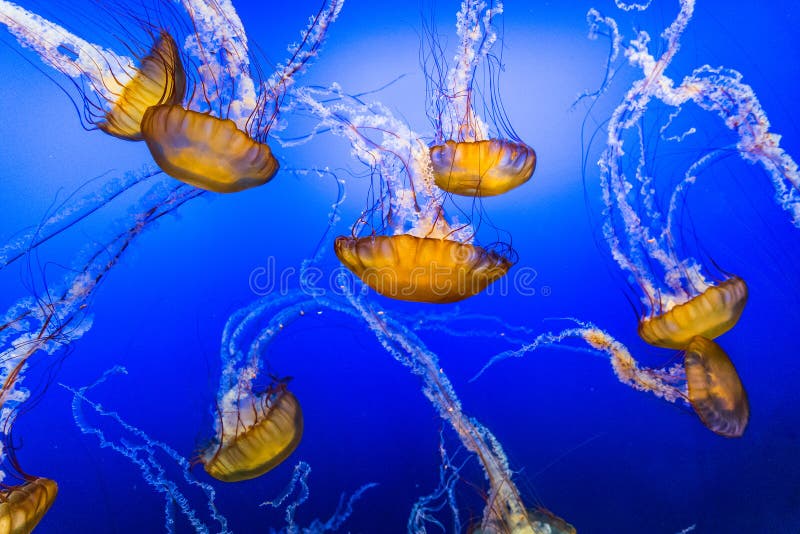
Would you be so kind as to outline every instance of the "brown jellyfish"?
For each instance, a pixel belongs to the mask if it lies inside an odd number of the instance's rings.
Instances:
[[[163,30],[149,54],[142,59],[140,66],[131,79],[123,88],[119,96],[112,104],[103,121],[97,124],[98,128],[111,135],[124,139],[137,141],[143,139],[141,128],[143,115],[151,106],[180,104],[186,93],[186,76],[177,46],[173,38]]]
[[[250,51],[246,34],[240,20],[221,17],[218,9],[186,9],[195,30],[186,53],[200,61],[196,71],[191,73],[198,80],[184,106],[166,104],[152,107],[145,113],[142,124],[142,133],[154,160],[168,175],[199,188],[219,193],[233,193],[259,186],[271,180],[278,170],[279,164],[266,142],[270,129],[277,119],[293,77],[316,55],[329,28],[339,12],[340,1],[325,2],[302,33],[300,45],[289,47],[293,55],[265,79],[265,70]]]
[[[434,140],[429,150],[434,180],[438,187],[452,194],[471,197],[483,197],[501,195],[527,182],[534,172],[537,158],[533,149],[519,139],[505,110],[500,92],[500,70],[493,65],[496,58],[491,52],[492,48],[500,39],[500,33],[495,25],[495,18],[503,12],[491,3],[470,2],[463,3],[456,20],[457,43],[453,62],[448,56],[446,44],[439,41],[437,31],[428,31],[428,43],[423,53],[425,74],[427,81],[427,115],[434,129]],[[475,83],[484,83],[483,87],[476,91]]]
[[[272,386],[262,394],[252,396],[240,402],[237,414],[221,414],[221,431],[216,443],[203,454],[201,460],[207,473],[216,479],[227,482],[234,482],[256,478],[277,466],[289,456],[299,444],[303,431],[303,418],[300,406],[295,396],[287,389],[285,384],[281,383]]]
[[[533,149],[525,143],[499,139],[477,140],[457,142],[449,139],[445,143],[431,147],[430,154],[434,178],[437,186],[446,191],[462,196],[493,196],[505,193],[521,185],[530,179],[535,169],[536,155]]]
[[[736,370],[729,357],[717,343],[701,336],[694,336],[685,350],[684,364],[688,390],[689,401],[700,418],[709,429],[718,434],[727,437],[740,437],[744,432],[749,420],[749,405],[747,395]]]
[[[58,490],[56,482],[47,478],[35,477],[28,477],[24,483],[0,490],[0,534],[26,534],[32,531],[52,505],[56,497]]]
[[[238,127],[234,121],[186,109],[178,105],[165,105],[150,107],[145,113],[142,122],[142,133],[153,158],[162,170],[171,176],[199,188],[220,193],[233,193],[264,184],[274,176],[279,166],[268,145],[256,141]]]
[[[643,318],[639,321],[638,332],[643,340],[652,345],[665,348],[682,349],[696,336],[713,339],[730,330],[740,318],[748,297],[747,284],[740,278],[735,276],[716,286],[712,286],[701,294],[680,305],[676,305],[666,313]]]
[[[336,254],[342,263],[369,286],[382,295],[401,300],[434,303],[452,303],[474,296],[507,273],[512,264],[508,258],[478,246],[447,239],[414,236],[406,234],[389,236],[338,237],[334,245]]]

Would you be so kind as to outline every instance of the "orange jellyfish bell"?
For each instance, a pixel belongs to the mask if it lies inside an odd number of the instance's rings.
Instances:
[[[210,115],[185,109],[178,105],[160,105],[149,108],[144,115],[141,127],[143,136],[154,159],[161,169],[169,175],[198,188],[220,193],[237,192],[264,184],[274,176],[279,166],[268,145],[256,141],[240,129],[232,120],[216,118]]]
[[[664,314],[644,318],[639,322],[638,333],[642,339],[653,346],[683,350],[696,335],[711,339],[715,338],[731,329],[740,318],[748,297],[747,284],[740,278],[735,276],[716,286],[712,286],[701,294],[682,304],[677,305]]]
[[[113,136],[129,140],[143,140],[141,128],[142,118],[147,109],[153,106],[164,104],[180,104],[184,97],[186,89],[186,76],[175,41],[168,33],[162,32],[148,55],[142,59],[141,64],[134,76],[124,87],[102,122],[97,124],[98,128]]]
[[[524,143],[497,139],[456,142],[449,139],[446,143],[431,147],[430,154],[435,182],[439,188],[452,193],[465,196],[493,196],[505,193],[521,185],[530,179],[534,171],[536,163],[536,155],[534,150]]]
[[[0,534],[26,534],[32,531],[52,505],[56,497],[58,489],[56,482],[46,478],[32,477],[20,485],[0,490]]]
[[[251,397],[234,416],[230,424],[223,420],[223,435],[218,444],[207,451],[202,460],[207,473],[216,479],[227,482],[234,482],[256,478],[277,466],[291,454],[299,444],[303,431],[303,418],[300,406],[295,396],[287,390],[285,384],[280,384],[259,395]],[[226,436],[226,424],[229,424],[230,435]]]
[[[731,360],[717,343],[701,336],[695,336],[689,344],[684,354],[684,364],[690,402],[704,424],[715,433],[727,437],[740,437],[744,432],[749,420],[749,404],[745,389]]]
[[[334,247],[337,256],[343,264],[366,284],[382,295],[401,300],[432,303],[450,303],[459,301],[475,295],[506,274],[512,265],[511,260],[499,254],[477,246],[447,239],[418,237],[405,234],[390,236],[370,236],[359,238],[341,236],[336,239]]]

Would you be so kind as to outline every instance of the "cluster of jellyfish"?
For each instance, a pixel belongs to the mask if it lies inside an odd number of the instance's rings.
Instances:
[[[230,0],[187,0],[162,4],[156,13],[144,13],[112,0],[101,7],[125,21],[122,42],[128,56],[82,39],[65,28],[7,0],[0,0],[0,21],[21,45],[39,56],[47,69],[58,71],[78,105],[83,126],[129,142],[145,141],[156,167],[113,183],[102,199],[89,198],[64,207],[32,233],[0,249],[1,270],[134,185],[163,173],[174,179],[154,186],[122,223],[123,229],[92,253],[79,259],[59,290],[48,291],[47,298],[23,298],[6,313],[0,325],[2,376],[0,423],[7,444],[21,407],[31,398],[22,381],[33,357],[58,354],[92,328],[87,303],[133,242],[154,222],[206,193],[234,193],[266,184],[280,171],[278,161],[266,142],[279,117],[300,113],[314,117],[315,125],[304,140],[323,134],[345,137],[358,161],[368,166],[375,182],[365,207],[346,235],[323,239],[317,253],[302,265],[304,272],[330,249],[360,283],[387,298],[429,304],[449,304],[475,296],[506,275],[519,259],[506,238],[479,244],[489,225],[483,221],[483,197],[512,194],[534,176],[537,153],[516,135],[499,101],[496,82],[486,91],[475,90],[479,73],[492,61],[503,7],[501,0],[463,0],[457,15],[457,50],[451,60],[432,34],[424,55],[432,140],[419,134],[382,104],[350,96],[337,83],[326,88],[300,86],[295,79],[316,56],[344,4],[342,0],[327,0],[291,49],[289,58],[267,75],[252,53],[242,24]],[[744,279],[725,273],[707,274],[712,267],[678,254],[675,212],[685,191],[714,157],[707,154],[692,164],[674,192],[666,215],[654,209],[652,182],[637,123],[653,102],[679,109],[688,101],[719,117],[738,139],[736,149],[744,160],[763,166],[775,187],[777,201],[800,227],[798,166],[782,149],[752,89],[734,71],[701,66],[678,83],[663,74],[680,47],[680,37],[693,15],[694,0],[680,0],[680,13],[662,35],[661,56],[654,56],[645,32],[625,43],[614,20],[592,9],[588,16],[593,38],[605,34],[611,45],[606,83],[622,56],[641,73],[610,118],[598,176],[604,204],[603,236],[613,259],[641,291],[640,337],[654,347],[681,351],[682,361],[667,370],[642,367],[623,344],[600,328],[584,320],[561,332],[542,334],[488,362],[485,368],[544,346],[579,339],[608,357],[621,383],[675,402],[689,403],[705,426],[726,438],[742,436],[749,421],[749,404],[743,384],[727,352],[713,340],[735,326],[747,304],[748,290]],[[369,298],[369,292],[342,279],[339,296],[316,296],[300,289],[259,300],[232,314],[223,332],[213,440],[196,460],[213,479],[233,483],[260,477],[291,457],[303,437],[303,411],[287,380],[275,379],[264,389],[253,385],[263,376],[270,343],[293,322],[322,311],[338,313],[366,327],[390,356],[421,380],[423,394],[482,467],[488,487],[484,512],[470,533],[571,533],[576,528],[550,512],[525,506],[502,446],[487,427],[465,412],[437,357],[412,330]],[[209,531],[175,482],[159,478],[159,460],[132,444],[134,439],[163,451],[184,470],[185,482],[203,489],[220,531],[228,532],[225,518],[214,508],[215,488],[194,478],[187,459],[88,399],[90,389],[113,374],[111,370],[95,384],[74,390],[73,413],[80,429],[133,462],[167,501],[167,529],[174,530],[171,501],[199,533]],[[57,498],[56,481],[26,474],[9,445],[3,450],[6,470],[0,493],[0,532],[31,532]],[[462,529],[452,488],[459,478],[443,476],[439,490],[418,500],[409,517],[408,531],[424,532],[426,524],[442,525],[433,515],[448,503],[456,532]],[[121,426],[132,437],[115,443],[83,416],[86,407]],[[322,532],[339,528],[368,484],[354,494],[343,511],[302,531]],[[288,492],[272,504],[281,506],[298,483],[306,496],[309,467],[301,461]],[[337,177],[341,192],[329,216],[333,228],[344,196],[344,181]],[[287,531],[298,532],[293,511],[304,497],[287,507]],[[622,10],[647,9],[647,5],[616,3]],[[582,98],[600,99],[606,85]]]

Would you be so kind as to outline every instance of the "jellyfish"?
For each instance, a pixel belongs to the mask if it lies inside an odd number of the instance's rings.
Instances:
[[[177,45],[169,33],[162,31],[152,50],[142,60],[139,68],[113,104],[104,121],[99,123],[98,127],[107,133],[124,139],[143,140],[143,117],[149,112],[151,107],[163,105],[176,105],[183,100],[186,89],[186,78]]]
[[[392,236],[369,236],[358,238],[341,236],[336,239],[334,247],[337,256],[343,264],[369,286],[381,294],[402,300],[433,303],[452,303],[481,292],[490,284],[506,274],[511,266],[510,260],[495,252],[453,240],[425,238],[404,234]]]
[[[263,309],[251,306],[238,311],[229,318],[223,333],[220,351],[221,359],[221,376],[216,398],[214,440],[198,458],[208,474],[221,481],[234,482],[256,478],[276,467],[289,457],[300,443],[304,427],[302,410],[296,396],[288,390],[286,379],[276,380],[265,390],[257,391],[253,382],[264,374],[265,354],[261,338],[269,334],[260,332],[259,323],[263,315]]]
[[[743,278],[723,271],[712,278],[705,272],[711,267],[680,253],[676,216],[691,185],[696,183],[704,170],[728,153],[735,151],[747,162],[760,165],[771,179],[778,204],[790,214],[795,225],[800,226],[800,177],[796,163],[780,146],[780,136],[770,131],[770,123],[752,87],[742,82],[743,75],[730,68],[700,66],[678,82],[665,75],[680,47],[680,38],[694,11],[694,0],[680,0],[680,12],[663,34],[665,41],[660,57],[652,54],[649,48],[650,36],[644,31],[625,46],[613,19],[602,17],[595,9],[589,12],[594,34],[602,24],[611,29],[612,61],[622,50],[630,65],[641,71],[642,77],[633,83],[608,123],[606,149],[600,160],[600,178],[606,214],[603,231],[614,258],[622,269],[631,273],[637,285],[642,288],[645,311],[639,323],[638,333],[648,343],[661,347],[683,349],[696,336],[714,339],[732,328],[739,319],[748,299],[748,288]],[[669,110],[669,119],[659,130],[661,139],[669,143],[683,143],[697,131],[693,126],[679,135],[666,135],[688,102],[719,116],[735,139],[729,148],[704,151],[685,168],[683,176],[668,196],[669,202],[665,210],[659,209],[655,198],[656,178],[649,173],[653,156],[647,153],[642,127],[648,109],[658,109],[664,116]],[[625,168],[636,168],[626,175]],[[606,89],[605,83],[597,95]]]
[[[679,38],[693,13],[693,1],[682,1],[680,13],[663,35],[667,41],[664,52],[657,59],[648,53],[648,35],[643,32],[626,48],[626,54],[634,64],[642,65],[644,77],[634,82],[608,121],[606,147],[599,161],[601,193],[604,203],[602,232],[614,259],[640,289],[643,312],[639,318],[638,332],[643,340],[656,347],[684,349],[695,335],[713,339],[730,330],[740,319],[748,298],[748,287],[741,277],[717,269],[714,261],[704,265],[683,251],[680,245],[676,214],[682,204],[679,200],[687,184],[695,181],[704,168],[714,160],[715,154],[702,147],[701,155],[688,164],[683,179],[668,196],[669,204],[661,207],[657,195],[662,184],[652,172],[655,155],[648,150],[643,123],[648,107],[656,100],[673,103],[663,88],[671,86],[672,81],[662,77],[679,47]],[[614,28],[615,51],[621,41],[616,26],[590,11],[590,19]],[[658,131],[666,142],[680,143],[692,130],[683,135],[666,137],[667,124]]]
[[[198,72],[201,87],[187,105],[165,104],[149,108],[143,117],[142,130],[145,141],[155,161],[167,174],[197,187],[220,193],[233,193],[261,185],[272,179],[280,166],[266,142],[270,128],[277,119],[286,90],[292,83],[292,78],[317,52],[325,38],[330,25],[337,17],[342,5],[341,0],[332,0],[324,5],[301,34],[300,44],[290,47],[291,57],[266,80],[259,79],[261,68],[253,63],[242,23],[231,4],[194,0],[184,0],[183,5],[196,31],[186,42],[187,52],[200,60],[202,65]]]
[[[262,185],[271,179],[278,170],[278,163],[267,144],[255,141],[236,126],[233,121],[186,109],[178,105],[150,107],[144,114],[142,125],[143,136],[154,160],[164,172],[184,182],[200,188],[219,193],[232,193]]]
[[[722,348],[714,342],[701,336],[695,336],[684,351],[684,363],[689,401],[705,425],[717,434],[727,437],[737,437],[743,434],[749,419],[749,405],[746,393],[733,364]]]
[[[723,437],[742,437],[749,419],[749,406],[746,394],[737,372],[730,359],[721,347],[713,341],[700,336],[692,338],[683,352],[683,365],[678,365],[666,370],[643,368],[634,360],[627,348],[603,331],[593,326],[583,325],[583,327],[565,335],[576,335],[583,338],[590,346],[611,356],[612,366],[620,381],[642,391],[649,391],[671,402],[681,399],[690,404],[706,427]]]
[[[122,139],[136,141],[143,139],[141,127],[142,118],[147,109],[153,106],[178,104],[183,100],[186,89],[186,77],[179,50],[174,38],[165,30],[158,31],[129,13],[133,25],[141,28],[150,43],[149,51],[132,36],[125,40],[126,49],[136,53],[136,58],[119,55],[112,50],[87,42],[64,28],[6,0],[0,2],[0,20],[23,46],[36,52],[44,63],[73,80],[81,93],[83,116],[89,124],[111,135]]]
[[[88,89],[82,92],[89,121],[110,134],[132,140],[143,139],[156,163],[168,175],[201,189],[221,193],[232,193],[262,185],[273,178],[279,165],[266,141],[270,128],[277,121],[286,90],[293,82],[293,78],[317,53],[342,5],[341,0],[332,0],[324,5],[302,33],[300,44],[290,47],[291,57],[266,80],[259,78],[263,69],[252,61],[243,25],[230,2],[217,3],[213,0],[184,0],[182,4],[193,32],[186,36],[182,54],[172,36],[162,29],[153,48],[141,61],[138,69],[133,68],[134,60],[85,41],[47,20],[3,0],[0,21],[4,22],[23,45],[33,48],[47,63],[68,76],[88,81]],[[177,35],[182,32],[182,25],[175,24],[169,29]],[[95,108],[104,110],[100,118],[94,115]]]
[[[128,422],[117,412],[104,409],[102,405],[89,398],[90,391],[113,376],[128,373],[124,367],[116,366],[107,370],[93,383],[77,389],[63,384],[59,384],[72,394],[72,414],[76,425],[82,433],[96,437],[101,448],[111,450],[124,457],[140,470],[145,481],[164,498],[165,530],[170,533],[176,532],[178,511],[196,532],[230,532],[227,519],[218,508],[216,490],[212,485],[199,480],[192,475],[191,462],[166,443],[159,441]],[[338,507],[335,513],[325,522],[316,518],[308,528],[299,528],[294,517],[296,509],[306,501],[310,492],[308,483],[311,467],[307,462],[299,461],[294,468],[292,477],[286,489],[275,499],[263,502],[260,506],[285,507],[286,526],[278,531],[282,533],[319,533],[337,530],[352,514],[354,504],[365,492],[377,485],[373,483],[364,484],[352,494],[343,506]],[[199,491],[200,495],[196,500],[207,508],[206,518],[201,508],[194,507],[195,497],[191,491]],[[107,429],[112,426],[116,427],[122,434],[113,437]],[[90,422],[86,412],[96,417],[99,422]],[[182,473],[180,478],[172,477],[173,472]],[[298,487],[297,495],[294,500],[290,498]],[[169,468],[178,467],[177,471]]]
[[[532,148],[520,140],[512,128],[500,102],[497,76],[502,67],[498,58],[490,53],[499,37],[493,20],[503,12],[502,0],[493,0],[487,3],[483,0],[464,0],[458,13],[456,26],[459,43],[453,66],[446,74],[439,67],[447,64],[442,47],[436,42],[434,30],[430,32],[431,47],[425,54],[427,82],[432,91],[428,103],[428,115],[434,128],[435,136],[430,152],[433,176],[437,187],[456,195],[478,197],[502,195],[530,180],[536,165],[536,153]],[[489,91],[491,103],[488,109],[491,126],[482,119],[476,109],[476,95],[474,88],[476,73],[483,63],[491,79]]]
[[[517,257],[509,244],[499,241],[488,247],[477,245],[474,225],[446,215],[445,197],[434,184],[429,150],[421,138],[380,103],[365,103],[346,94],[338,86],[327,89],[301,88],[294,92],[295,108],[315,114],[320,120],[317,129],[328,129],[348,139],[356,157],[370,166],[370,172],[378,176],[378,199],[370,203],[353,226],[350,234],[335,239],[334,250],[341,263],[379,294],[398,300],[432,303],[453,303],[476,295],[507,274]]]
[[[22,470],[17,459],[14,448],[10,442],[6,444],[8,468],[2,471],[3,481],[0,490],[0,533],[16,534],[29,533],[36,527],[55,501],[58,491],[58,484],[52,479],[30,475]],[[10,435],[10,428],[16,420],[17,411],[5,409],[2,422],[6,436]],[[15,484],[5,478],[11,473],[20,482]]]
[[[298,400],[287,388],[285,383],[277,383],[259,395],[252,395],[237,401],[235,411],[220,413],[219,433],[215,443],[202,454],[202,462],[207,473],[218,480],[232,482],[252,479],[262,475],[283,462],[298,446],[303,432],[303,421],[302,412]]]
[[[682,352],[682,362],[667,368],[653,368],[642,366],[633,356],[628,348],[604,330],[589,322],[569,319],[578,325],[558,332],[549,332],[540,334],[517,349],[502,352],[492,357],[472,379],[473,382],[495,364],[506,359],[522,357],[543,347],[552,346],[565,346],[569,339],[580,339],[593,350],[601,353],[608,357],[613,371],[620,382],[636,390],[650,393],[671,403],[681,401],[691,406],[706,427],[719,435],[732,438],[742,436],[749,420],[749,406],[746,393],[734,365],[721,347],[712,340],[699,336],[692,338]]]
[[[40,477],[32,477],[20,485],[8,487],[0,491],[0,532],[10,534],[31,532],[41,520],[52,505],[58,492],[58,486],[53,480]]]
[[[641,338],[650,344],[659,347],[679,349],[686,347],[695,336],[715,338],[731,329],[738,322],[747,301],[748,291],[745,282],[737,276],[733,276],[715,286],[711,286],[700,294],[659,314],[653,314],[640,320],[638,331]]]
[[[490,488],[481,524],[484,532],[513,532],[539,534],[550,532],[543,523],[531,520],[515,484],[502,447],[490,430],[474,418],[464,413],[459,399],[438,359],[413,332],[359,292],[348,289],[346,282],[340,281],[342,295],[313,296],[300,289],[291,290],[281,294],[267,296],[234,313],[227,322],[222,337],[222,375],[218,397],[236,398],[236,392],[247,388],[265,364],[271,343],[295,322],[333,312],[356,320],[370,331],[389,355],[422,380],[423,392],[443,419],[456,433],[464,448],[475,456],[484,472]],[[414,516],[421,513],[418,505],[411,511]]]

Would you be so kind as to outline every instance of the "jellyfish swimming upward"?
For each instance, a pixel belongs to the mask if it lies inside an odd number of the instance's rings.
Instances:
[[[429,30],[430,47],[424,52],[428,89],[428,115],[434,128],[435,138],[429,152],[436,186],[455,195],[478,197],[501,195],[530,180],[536,165],[536,153],[532,148],[520,140],[511,126],[500,101],[497,76],[502,67],[501,61],[491,50],[500,37],[493,21],[503,13],[503,5],[501,0],[468,0],[463,2],[457,17],[458,48],[450,68],[443,69],[448,64],[434,28]],[[491,81],[488,88],[489,97],[483,107],[487,113],[488,122],[481,117],[478,99],[482,99],[475,90],[477,74],[481,67],[487,70]]]
[[[642,32],[625,47],[614,23],[593,9],[588,16],[594,28],[607,24],[612,31],[614,57],[622,50],[629,63],[643,75],[634,82],[608,122],[606,148],[599,162],[606,217],[603,232],[614,258],[622,269],[632,274],[644,294],[643,300],[646,311],[639,324],[639,334],[648,343],[660,347],[682,349],[696,336],[713,339],[731,329],[739,320],[748,299],[747,283],[738,276],[720,271],[712,280],[707,273],[712,266],[702,264],[690,257],[679,257],[677,216],[687,191],[705,169],[732,151],[739,154],[745,161],[762,166],[772,181],[777,202],[791,214],[794,224],[798,224],[798,193],[800,185],[796,163],[780,146],[780,136],[769,131],[770,123],[752,88],[742,82],[742,75],[732,69],[700,66],[678,82],[665,75],[680,47],[679,40],[694,12],[694,0],[681,0],[678,16],[663,33],[664,45],[660,57],[649,52],[649,34]],[[660,187],[659,178],[651,174],[653,155],[647,153],[642,125],[648,111],[669,111],[669,122],[660,126],[661,141],[678,144],[697,132],[691,127],[679,136],[665,134],[688,102],[723,119],[721,124],[735,136],[731,146],[713,150],[706,149],[687,165],[664,210],[659,209],[654,191]]]

